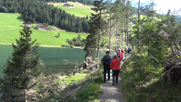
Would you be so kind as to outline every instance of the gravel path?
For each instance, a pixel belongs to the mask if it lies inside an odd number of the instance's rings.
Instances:
[[[121,73],[119,73],[118,82],[118,84],[116,84],[112,85],[112,71],[111,69],[110,74],[111,77],[109,81],[106,81],[106,83],[102,84],[100,88],[100,91],[104,92],[103,93],[103,94],[99,96],[99,100],[102,102],[127,102],[127,101],[123,94],[122,95],[122,90],[120,89],[122,89],[120,84],[121,80]],[[122,66],[123,62],[123,60],[121,64]],[[106,77],[107,79],[107,76]]]

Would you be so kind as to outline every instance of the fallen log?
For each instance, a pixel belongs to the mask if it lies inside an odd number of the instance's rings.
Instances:
[[[162,81],[167,82],[170,84],[177,84],[181,84],[181,83],[179,83],[179,80],[181,80],[181,62],[177,63],[173,62],[175,63],[170,63],[169,65],[165,66],[166,72],[165,73],[162,77]]]

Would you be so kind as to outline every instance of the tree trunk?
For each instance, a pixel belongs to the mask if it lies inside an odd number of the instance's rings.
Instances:
[[[111,11],[112,5],[112,0],[110,2],[110,32],[109,45],[109,52],[111,52],[111,46],[112,34],[112,21],[111,23],[112,18],[111,20],[112,15]]]
[[[139,0],[138,5],[138,23],[140,23],[140,0]],[[139,26],[138,29],[138,46],[140,46],[139,41]]]
[[[99,32],[98,39],[98,43],[97,52],[97,56],[99,59],[99,55],[100,43],[100,34]]]

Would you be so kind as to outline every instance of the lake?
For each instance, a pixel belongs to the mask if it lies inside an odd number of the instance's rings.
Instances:
[[[43,61],[46,67],[44,72],[46,75],[52,73],[57,73],[61,71],[70,70],[74,68],[75,68],[75,63],[81,64],[82,63],[83,63],[86,52],[84,50],[80,49],[65,48],[61,48],[43,47],[39,47],[39,48],[38,52],[42,55],[40,57]],[[6,63],[9,56],[12,56],[13,50],[12,45],[0,45],[0,76],[2,79],[3,75],[3,70],[4,66]],[[63,60],[67,60],[71,62],[73,63],[66,63],[68,62]]]

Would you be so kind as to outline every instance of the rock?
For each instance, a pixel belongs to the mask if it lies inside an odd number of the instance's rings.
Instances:
[[[83,67],[84,69],[93,70],[94,68],[94,70],[99,67],[99,65],[96,61],[92,61],[92,57],[86,57],[84,63],[83,62]]]

